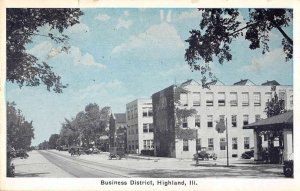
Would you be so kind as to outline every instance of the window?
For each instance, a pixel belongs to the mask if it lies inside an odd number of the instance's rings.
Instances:
[[[182,120],[182,126],[183,128],[187,128],[188,126],[187,117],[183,117]]]
[[[147,109],[145,108],[142,109],[143,117],[147,117]]]
[[[201,150],[201,138],[198,138],[196,141],[196,148],[197,150]]]
[[[144,133],[148,133],[148,124],[144,123],[143,126],[143,131]]]
[[[243,92],[242,95],[242,106],[249,106],[249,93],[245,92]]]
[[[135,145],[132,145],[132,149],[133,151],[135,147],[133,146]]]
[[[128,148],[128,150],[131,150],[131,145],[129,145]]]
[[[261,94],[258,92],[256,92],[253,94],[254,98],[254,106],[261,106]]]
[[[189,149],[188,140],[187,139],[183,139],[183,151],[188,151]]]
[[[136,134],[138,134],[138,128],[136,128]]]
[[[209,127],[213,127],[213,116],[212,115],[208,115],[207,118],[207,126]]]
[[[226,150],[226,139],[224,138],[220,138],[220,150]]]
[[[152,150],[154,147],[154,145],[153,140],[150,140],[150,146]]]
[[[144,149],[147,149],[147,144],[146,140],[143,140],[144,145]]]
[[[144,107],[142,108],[143,116],[144,117],[149,117],[153,116],[152,108],[148,108]]]
[[[149,126],[149,132],[154,132],[154,128],[152,123],[150,123]]]
[[[237,106],[238,105],[238,101],[237,92],[231,92],[230,95],[230,105],[233,106]]]
[[[137,108],[134,109],[134,115],[136,119],[138,117]]]
[[[244,137],[244,149],[249,149],[250,147],[250,137]]]
[[[266,99],[265,104],[266,102],[266,107],[267,107],[269,102],[271,101],[272,97],[272,93],[271,92],[267,92],[266,94],[265,92],[265,97]]]
[[[218,93],[218,105],[221,106],[225,106],[225,94],[223,91],[222,93]]]
[[[130,117],[130,111],[128,109],[127,114],[127,118],[129,121]]]
[[[232,138],[232,150],[237,150],[238,148],[238,146],[237,137],[233,137],[235,138]]]
[[[145,148],[150,149],[150,140],[146,140],[147,144],[147,147]]]
[[[243,115],[243,125],[248,125],[249,121],[249,116],[247,115]]]
[[[231,118],[232,123],[232,127],[237,127],[237,116],[236,115],[232,115]]]
[[[199,129],[200,125],[200,115],[195,115],[195,127],[198,127]]]
[[[214,151],[214,145],[213,138],[208,138],[208,150],[212,151],[213,149]]]
[[[255,115],[255,122],[259,121],[261,118],[262,117],[258,114],[259,115]]]
[[[135,118],[134,117],[134,110],[131,110],[131,119]]]
[[[181,93],[180,96],[180,102],[182,106],[188,106],[188,95],[185,93]]]
[[[138,140],[136,140],[135,143],[136,145],[136,149],[138,149]]]
[[[153,116],[153,113],[152,108],[149,108],[148,111],[148,116]]]
[[[207,94],[206,92],[206,106],[213,106],[213,93],[212,92],[208,92]]]
[[[200,92],[193,92],[193,106],[200,106],[201,100],[200,96]]]
[[[285,96],[285,92],[279,92],[279,96],[278,97],[280,101],[281,99],[281,103],[284,104],[281,106],[285,107],[285,100],[286,100]]]

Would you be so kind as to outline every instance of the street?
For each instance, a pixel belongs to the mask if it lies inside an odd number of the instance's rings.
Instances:
[[[108,153],[95,154],[91,155],[72,156],[66,151],[46,150],[30,151],[27,159],[17,158],[13,160],[16,170],[16,177],[47,177],[60,178],[64,177],[68,178],[125,178],[136,177],[159,178],[215,178],[213,177],[223,178],[285,178],[282,172],[282,165],[266,164],[255,164],[253,160],[237,159],[230,159],[230,167],[226,167],[226,159],[221,159],[206,161],[200,161],[198,165],[196,165],[194,160],[188,159],[163,158],[157,157],[143,157],[130,155],[125,159],[119,160],[113,159],[108,161]]]

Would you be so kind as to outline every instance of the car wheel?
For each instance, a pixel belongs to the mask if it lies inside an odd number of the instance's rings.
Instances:
[[[292,177],[293,175],[293,169],[291,168],[285,168],[284,175],[287,177]]]

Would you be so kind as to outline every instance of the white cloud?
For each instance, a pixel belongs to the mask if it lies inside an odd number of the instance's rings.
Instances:
[[[42,60],[58,59],[62,59],[67,60],[68,58],[72,58],[71,59],[75,65],[82,65],[91,66],[104,69],[106,66],[100,63],[97,63],[92,55],[88,53],[83,54],[79,48],[74,46],[73,46],[69,49],[67,53],[61,50],[61,47],[55,47],[48,41],[44,41],[27,50],[29,51],[27,52],[31,54]]]
[[[245,66],[240,69],[243,70],[251,72],[255,72],[259,73],[263,70],[267,68],[269,69],[274,68],[283,68],[287,66],[286,64],[287,64],[285,60],[285,55],[282,50],[283,49],[278,48],[271,51],[260,57],[257,57],[253,58],[250,64]]]
[[[132,21],[130,20],[125,20],[121,18],[120,19],[119,17],[118,22],[116,26],[116,29],[124,28],[128,29],[132,24]]]
[[[129,11],[124,11],[123,13],[126,17],[129,16]]]
[[[202,12],[203,11],[197,11],[199,10],[195,9],[191,11],[188,11],[180,13],[180,14],[177,19],[179,20],[183,20],[197,18],[201,18]]]
[[[166,19],[164,16],[164,10],[160,10],[160,18],[161,22],[166,22],[170,23],[172,20],[172,12],[170,9],[166,15]]]
[[[162,10],[160,10],[160,19],[162,23],[164,20],[164,11]]]
[[[183,48],[184,44],[176,30],[173,26],[167,23],[163,22],[163,23],[157,25],[153,25],[146,30],[146,31],[135,36],[130,37],[130,39],[125,43],[119,45],[115,47],[112,51],[113,55],[121,52],[125,50],[127,51],[130,50],[141,49],[146,48],[151,50],[152,51],[157,51],[158,48],[162,48],[162,49],[171,51],[177,48]]]
[[[170,23],[172,19],[172,12],[173,11],[169,10],[167,16],[166,21]]]
[[[76,24],[68,28],[67,31],[70,33],[82,33],[89,32],[89,28],[86,24],[82,23],[77,23],[79,24]]]
[[[74,59],[73,60],[74,64],[90,66],[92,66],[104,69],[106,66],[100,63],[95,62],[94,57],[90,54],[88,53],[82,54],[81,50],[77,47],[72,46],[69,51],[70,56]]]
[[[105,21],[109,20],[111,17],[109,15],[105,14],[99,14],[93,18],[97,19],[95,20]]]

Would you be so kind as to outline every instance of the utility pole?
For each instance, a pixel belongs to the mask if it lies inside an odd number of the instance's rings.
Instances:
[[[198,137],[198,129],[196,129],[196,165],[200,164],[199,163],[198,154],[198,147],[197,143]]]
[[[229,167],[229,152],[228,141],[229,143],[228,138],[228,131],[227,120],[227,116],[226,118],[225,126],[226,132],[226,137],[227,151],[227,167]]]

